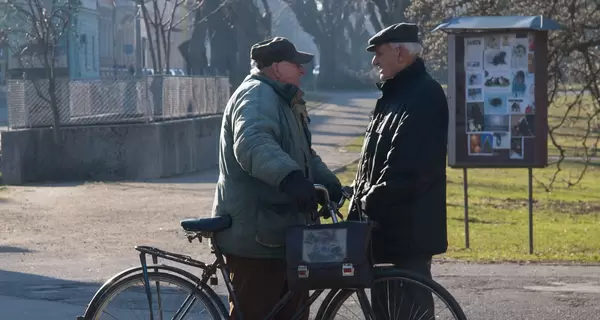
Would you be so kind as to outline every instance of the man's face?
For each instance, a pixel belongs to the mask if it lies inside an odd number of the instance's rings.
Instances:
[[[289,62],[285,61],[280,61],[282,62],[273,63],[272,68],[273,71],[278,80],[282,82],[294,85],[300,87],[300,81],[301,77],[306,73],[302,65]]]
[[[385,80],[393,78],[397,73],[403,69],[406,64],[406,60],[407,52],[403,47],[395,48],[388,44],[382,44],[375,48],[374,56],[372,60],[372,65],[378,68],[380,80]]]

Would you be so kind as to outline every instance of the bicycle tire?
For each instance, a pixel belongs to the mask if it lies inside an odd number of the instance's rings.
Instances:
[[[440,299],[446,304],[454,316],[458,320],[467,320],[464,312],[456,300],[445,288],[435,281],[420,275],[391,267],[385,268],[380,268],[376,267],[375,277],[375,281],[398,280],[403,279],[418,283],[429,289],[433,293],[437,294]],[[326,305],[322,304],[318,313],[323,315],[317,320],[332,320],[342,305],[357,289],[342,289],[335,292],[329,292],[334,295],[332,299],[325,298],[325,301],[331,301]]]
[[[188,290],[201,302],[206,306],[208,312],[213,319],[225,319],[226,316],[220,311],[217,305],[218,303],[222,304],[221,300],[215,302],[210,296],[199,289],[197,285],[183,277],[171,273],[148,271],[148,279],[152,282],[158,280],[165,280],[180,287]],[[137,273],[123,278],[112,284],[106,289],[105,293],[95,298],[90,302],[89,307],[83,317],[86,320],[96,320],[99,314],[105,306],[105,301],[112,297],[115,292],[119,292],[123,288],[128,288],[131,283],[139,282],[143,283],[144,279],[143,273]]]

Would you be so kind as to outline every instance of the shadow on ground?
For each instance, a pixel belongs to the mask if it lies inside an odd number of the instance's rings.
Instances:
[[[84,314],[88,304],[96,292],[102,285],[102,283],[65,280],[33,274],[0,270],[0,307],[4,319],[19,319],[23,320],[36,319],[56,320],[63,319],[74,319],[78,316]],[[132,302],[145,301],[145,293],[134,291],[125,291],[128,304],[118,304],[121,306],[128,305]],[[221,300],[226,304],[227,296],[220,295]],[[172,305],[180,304],[173,301]],[[185,300],[185,295],[181,300]]]
[[[32,251],[26,248],[10,246],[4,246],[0,245],[0,254],[5,253],[27,253],[32,252]]]

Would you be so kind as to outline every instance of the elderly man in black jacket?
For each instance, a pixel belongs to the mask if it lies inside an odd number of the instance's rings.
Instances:
[[[399,268],[431,278],[431,256],[447,252],[446,201],[446,169],[448,109],[445,93],[439,83],[428,74],[423,61],[419,56],[422,50],[418,37],[418,28],[415,24],[399,23],[380,31],[370,39],[367,50],[374,53],[372,64],[378,68],[381,81],[377,86],[383,92],[376,104],[371,121],[367,128],[362,152],[354,184],[355,202],[350,213],[350,219],[357,219],[359,209],[378,225],[373,232],[373,249],[376,263],[393,263]],[[403,291],[406,305],[396,311],[405,314],[397,319],[407,319],[416,315],[410,314],[411,304],[416,301],[415,308],[421,306],[415,318],[429,318],[433,313],[432,295],[416,288],[410,288],[409,292]],[[384,310],[375,311],[388,313],[387,301],[383,301]],[[377,296],[379,291],[373,287],[372,293]],[[413,301],[408,301],[407,293],[413,296]],[[378,309],[378,303],[373,302],[373,308]]]

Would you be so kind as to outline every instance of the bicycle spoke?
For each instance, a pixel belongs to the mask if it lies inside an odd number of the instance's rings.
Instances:
[[[182,316],[182,317],[185,316],[193,305],[195,303],[196,299],[193,295],[194,294],[190,294],[186,299],[173,317],[172,320],[177,320],[180,313],[181,312],[183,311]],[[188,305],[185,308],[185,310],[183,310],[184,306]],[[191,304],[190,302],[189,304],[189,300],[192,300]]]
[[[146,277],[141,273],[133,277],[124,279],[122,283],[115,284],[115,289],[104,296],[98,306],[93,320],[112,319],[150,319],[154,314],[156,319],[168,319],[175,320],[194,319],[221,319],[213,301],[196,288],[196,286],[188,281],[169,274],[164,274],[153,272]],[[147,300],[148,284],[152,284],[151,292],[157,291],[149,302]],[[154,309],[149,309],[148,305],[153,305]]]
[[[163,315],[162,302],[160,292],[160,285],[158,281],[155,282],[157,289],[157,298],[158,302],[159,314],[160,320],[165,320],[163,319]]]
[[[373,284],[370,294],[371,301],[363,302],[368,299],[364,291],[352,291],[348,290],[338,293],[328,304],[322,320],[349,319],[405,320],[452,319],[464,320],[464,314],[451,296],[442,288],[438,285],[435,290],[427,284],[422,283],[409,277],[395,276],[382,279]],[[356,292],[357,297],[353,297]],[[364,299],[360,295],[364,295]]]

